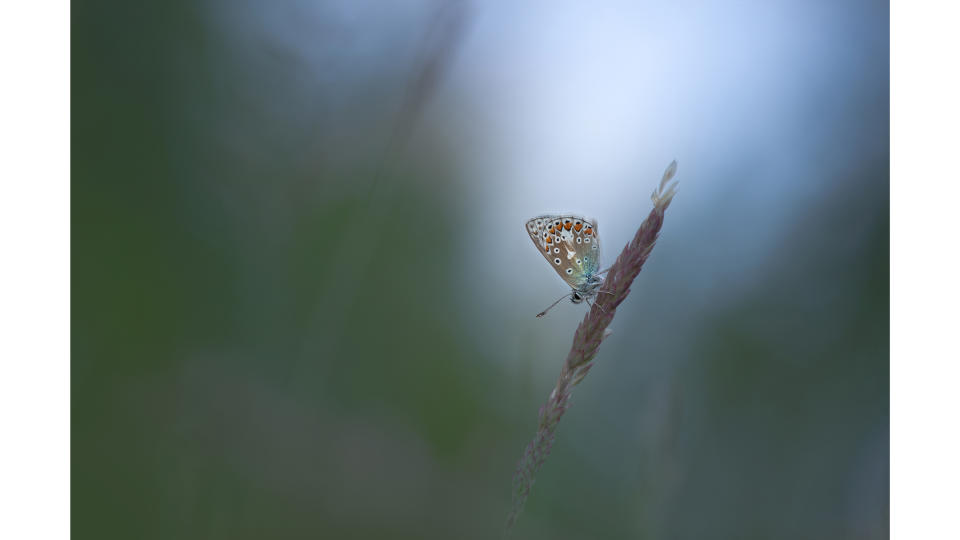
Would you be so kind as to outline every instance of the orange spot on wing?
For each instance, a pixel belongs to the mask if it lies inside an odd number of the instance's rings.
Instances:
[[[588,228],[584,231],[586,235],[592,235],[592,228]]]
[[[582,224],[577,223],[579,224],[574,225],[574,229],[579,233],[582,228]]]
[[[564,224],[564,229],[569,230],[571,230],[570,229],[572,225],[570,222],[568,222]]]
[[[549,233],[553,233],[554,231],[554,226],[551,226],[548,230]]]
[[[552,237],[548,237],[546,240],[547,243],[552,243],[553,240]]]

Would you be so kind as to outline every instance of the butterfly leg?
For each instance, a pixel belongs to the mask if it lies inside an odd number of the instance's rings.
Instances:
[[[606,313],[606,310],[600,305],[595,302],[591,302],[589,301],[591,300],[587,299],[588,304],[592,307],[591,308],[594,306],[598,307],[602,312]]]

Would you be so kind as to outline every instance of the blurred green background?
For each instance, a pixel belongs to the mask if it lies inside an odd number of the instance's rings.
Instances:
[[[618,314],[591,374],[579,388],[514,534],[519,538],[884,538],[888,536],[889,395],[888,5],[876,2],[606,3],[391,2],[222,0],[154,3],[79,1],[72,5],[72,530],[78,538],[496,538],[505,524],[513,468],[535,430],[537,409],[549,394],[584,308],[563,302],[543,321],[533,316],[566,290],[528,242],[522,222],[544,212],[573,211],[597,218],[609,264],[649,210],[649,195],[670,159],[679,159],[680,191],[667,215],[661,240]]]

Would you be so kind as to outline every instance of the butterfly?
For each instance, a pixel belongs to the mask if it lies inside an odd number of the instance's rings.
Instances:
[[[571,300],[575,305],[585,300],[589,301],[596,296],[603,281],[600,270],[600,249],[596,221],[569,214],[567,215],[545,215],[532,218],[526,222],[526,229],[534,244],[547,261],[567,284],[571,286],[572,292],[559,299],[536,317],[541,317],[561,300],[567,296],[571,296]]]

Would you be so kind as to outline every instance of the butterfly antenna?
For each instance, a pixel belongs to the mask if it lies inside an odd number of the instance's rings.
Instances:
[[[556,305],[562,300],[567,297],[571,295],[573,293],[569,293],[561,297],[547,308],[541,312],[536,315],[537,318],[540,318],[546,315],[546,313]]]

